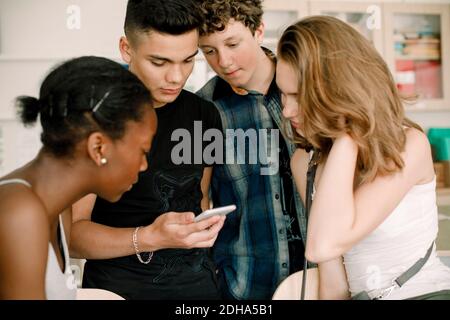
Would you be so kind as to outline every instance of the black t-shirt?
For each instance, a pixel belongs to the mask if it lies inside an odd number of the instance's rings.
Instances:
[[[158,216],[169,211],[192,211],[198,215],[201,210],[200,203],[202,198],[201,183],[204,168],[209,165],[197,154],[212,142],[203,142],[202,135],[207,129],[216,129],[222,131],[220,114],[214,105],[187,91],[182,91],[180,95],[174,102],[157,109],[158,127],[148,157],[148,169],[140,174],[138,181],[130,191],[126,192],[118,202],[113,203],[97,198],[92,214],[92,221],[112,227],[130,227],[145,226],[152,223]],[[156,251],[149,264],[141,264],[134,254],[128,256],[102,260],[86,260],[83,276],[83,288],[100,288],[115,292],[128,299],[183,299],[187,297],[195,299],[216,299],[220,297],[215,278],[215,270],[207,249],[195,248],[193,249],[166,249]],[[177,164],[172,161],[172,149],[185,141],[189,147],[189,137],[191,148],[191,158],[189,163]],[[184,139],[171,138],[174,132],[183,135]],[[144,260],[148,259],[148,253],[141,253]],[[196,158],[193,152],[197,152]],[[132,240],[130,235],[130,247]]]
[[[156,108],[158,123],[157,132],[153,140],[151,149],[147,158],[148,162],[148,167],[146,171],[140,173],[138,181],[130,191],[126,192],[118,202],[111,203],[98,197],[92,213],[92,221],[105,225],[115,227],[131,227],[144,226],[152,223],[159,215],[171,211],[181,212],[192,211],[198,215],[201,211],[200,202],[202,198],[201,183],[204,168],[208,166],[199,155],[211,141],[203,142],[202,135],[207,129],[214,128],[222,131],[220,116],[216,108],[212,103],[202,99],[194,94],[183,90],[175,101],[160,108]],[[189,138],[191,147],[190,154],[190,164],[174,164],[171,156],[173,148],[181,143],[189,143],[185,138]],[[176,141],[171,141],[173,132],[179,128],[184,138],[176,137]],[[185,155],[178,152],[176,154]]]

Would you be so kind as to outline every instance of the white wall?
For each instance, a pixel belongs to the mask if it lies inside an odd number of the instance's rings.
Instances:
[[[430,112],[414,111],[408,112],[406,113],[407,117],[416,122],[420,125],[426,130],[432,127],[450,127],[450,110],[448,111],[434,111]]]
[[[16,57],[60,57],[92,54],[118,57],[118,40],[122,33],[126,4],[126,0],[0,0],[0,54]],[[68,19],[71,15],[67,11],[72,4],[80,9],[80,29],[74,29],[70,30],[67,26]]]
[[[93,55],[106,56],[115,60],[119,61],[118,42],[122,32],[127,0],[0,0],[0,176],[23,164],[34,157],[41,145],[39,140],[40,128],[39,124],[34,128],[25,129],[16,119],[13,101],[16,96],[23,95],[30,95],[37,96],[41,81],[54,65],[69,58],[84,55]],[[80,29],[70,29],[67,24],[75,11],[68,11],[74,5],[80,9]]]

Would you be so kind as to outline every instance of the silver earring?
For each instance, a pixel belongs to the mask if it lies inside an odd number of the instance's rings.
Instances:
[[[102,157],[104,158],[100,158],[102,159],[100,161],[102,165],[108,164],[106,163],[108,162],[106,158]]]

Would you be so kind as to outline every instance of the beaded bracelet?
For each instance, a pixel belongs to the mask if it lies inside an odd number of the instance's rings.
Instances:
[[[139,261],[144,264],[148,264],[152,260],[153,254],[153,252],[149,252],[149,256],[148,260],[144,261],[141,256],[138,248],[137,237],[137,233],[140,227],[136,227],[133,233],[133,235],[132,239],[136,255]]]

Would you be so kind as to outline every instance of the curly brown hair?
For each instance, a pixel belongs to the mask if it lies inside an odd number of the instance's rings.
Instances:
[[[242,23],[254,34],[255,30],[260,26],[263,14],[262,4],[262,0],[198,0],[199,5],[205,17],[205,21],[199,30],[200,32],[200,36],[208,35],[215,32],[224,30],[230,19],[233,19]]]

